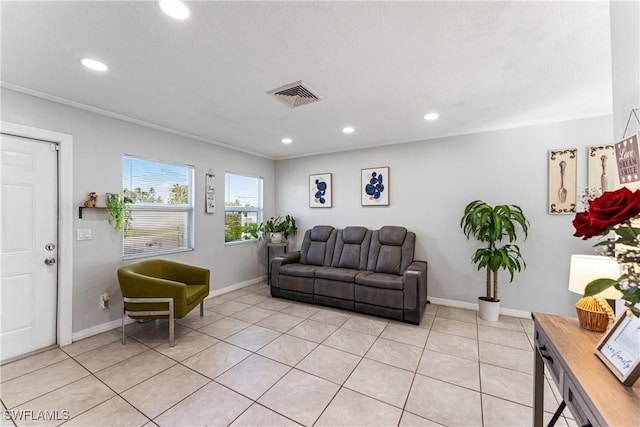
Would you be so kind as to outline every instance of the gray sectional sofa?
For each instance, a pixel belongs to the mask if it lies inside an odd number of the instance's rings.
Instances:
[[[391,318],[419,325],[427,300],[427,262],[414,260],[415,234],[403,227],[387,226],[374,230],[356,226],[340,229],[320,224],[305,232],[300,251],[287,253],[271,260],[270,290],[272,296],[325,305]]]

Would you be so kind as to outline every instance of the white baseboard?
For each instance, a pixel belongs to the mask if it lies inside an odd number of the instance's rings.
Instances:
[[[434,304],[476,311],[480,310],[477,303],[471,303],[452,300],[434,297],[428,297],[429,301]],[[531,312],[500,307],[500,314],[514,317],[531,319]]]
[[[266,281],[266,276],[260,276],[260,277],[246,281],[238,283],[222,288],[210,291],[208,298],[218,296],[236,290],[259,283]]]
[[[75,332],[73,332],[72,337],[72,343],[80,340],[86,338],[114,329],[122,325],[122,319],[117,319],[108,322]],[[129,318],[125,318],[125,325],[135,322],[136,320]]]
[[[72,342],[73,342],[111,330],[121,326],[122,319],[117,319],[75,332],[72,335]],[[260,283],[266,280],[266,276],[262,276],[257,278],[231,285],[223,288],[210,291],[208,298],[214,297],[258,283]],[[129,318],[125,319],[125,324],[129,324],[135,322],[136,320]]]

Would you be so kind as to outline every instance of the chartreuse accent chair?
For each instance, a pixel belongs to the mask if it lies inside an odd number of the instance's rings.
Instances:
[[[152,259],[130,264],[118,269],[118,278],[124,301],[122,324],[122,343],[125,343],[125,316],[138,320],[155,319],[169,319],[169,332],[170,346],[174,346],[174,319],[181,319],[200,303],[200,316],[203,316],[203,301],[209,294],[210,270],[202,268],[161,259]]]

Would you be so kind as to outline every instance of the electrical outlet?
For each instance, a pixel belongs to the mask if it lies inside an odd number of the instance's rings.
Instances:
[[[109,307],[110,296],[108,292],[103,293],[105,294],[100,295],[100,308],[103,309],[108,309]]]

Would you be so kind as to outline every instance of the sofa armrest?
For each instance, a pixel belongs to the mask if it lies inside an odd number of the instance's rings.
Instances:
[[[427,297],[427,263],[423,261],[413,261],[408,267],[403,276],[404,292],[404,309],[408,310],[420,308],[426,303]]]
[[[270,278],[270,286],[279,287],[279,272],[282,265],[299,262],[300,258],[300,251],[294,251],[274,257],[271,261],[270,270],[271,275]]]

